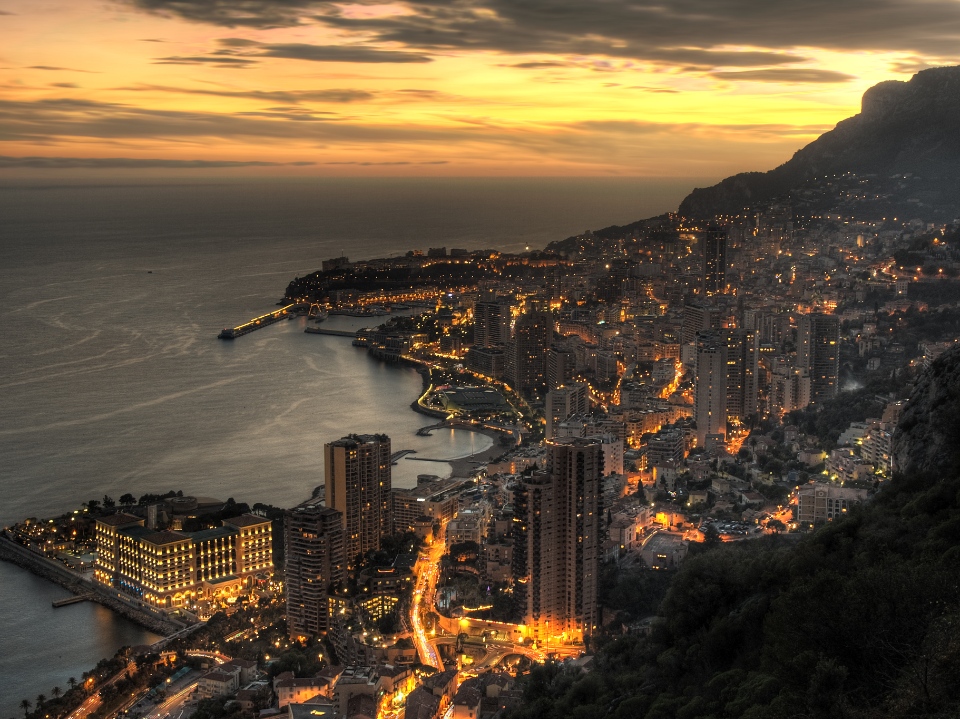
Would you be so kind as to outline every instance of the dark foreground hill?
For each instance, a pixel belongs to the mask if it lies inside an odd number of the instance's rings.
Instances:
[[[866,506],[794,544],[778,538],[721,546],[690,557],[672,583],[650,637],[622,637],[598,651],[595,670],[585,676],[554,664],[536,668],[526,684],[525,702],[513,717],[600,717],[662,719],[794,717],[896,718],[960,716],[960,475],[958,423],[937,420],[960,416],[960,349],[943,355],[920,380],[896,437],[897,456],[905,463],[898,475]]]
[[[787,162],[771,171],[743,173],[725,179],[715,186],[695,189],[680,205],[679,214],[689,217],[706,218],[719,214],[734,214],[746,207],[754,207],[784,195],[817,177],[850,172],[860,175],[873,174],[884,176],[909,173],[922,177],[941,192],[931,199],[933,205],[943,206],[948,214],[960,206],[957,189],[960,184],[960,66],[927,69],[915,75],[909,82],[889,81],[874,86],[863,95],[861,113],[839,123],[835,128],[800,150]]]

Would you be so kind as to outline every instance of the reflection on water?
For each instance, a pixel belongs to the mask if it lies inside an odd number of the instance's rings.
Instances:
[[[0,561],[0,624],[3,628],[2,639],[3,649],[0,653],[0,717],[15,717],[20,713],[19,703],[24,697],[33,701],[40,692],[50,697],[53,686],[66,691],[70,677],[79,680],[83,672],[90,670],[100,658],[110,656],[120,647],[156,642],[159,637],[116,615],[102,606],[89,602],[79,603],[56,609],[51,606],[51,602],[70,596],[66,590],[43,580],[16,566]]]

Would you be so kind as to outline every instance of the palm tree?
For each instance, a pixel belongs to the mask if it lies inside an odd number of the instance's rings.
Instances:
[[[77,680],[73,677],[68,678],[68,683],[71,689],[71,690],[75,688],[77,684]]]
[[[36,698],[36,706],[37,710],[40,710],[44,704],[46,700],[45,694],[39,694]]]
[[[55,700],[56,699],[62,694],[61,688],[60,690],[59,686],[55,686],[51,691],[51,694]]]
[[[20,702],[20,706],[24,711],[25,718],[28,715],[29,711],[32,706],[32,704],[28,699],[24,699]]]

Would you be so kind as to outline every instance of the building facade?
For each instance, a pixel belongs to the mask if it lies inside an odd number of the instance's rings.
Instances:
[[[839,387],[839,344],[840,318],[834,315],[815,313],[801,316],[798,323],[797,356],[797,365],[809,370],[810,382],[810,404],[818,404],[837,396]]]
[[[567,438],[550,444],[547,471],[533,473],[522,481],[514,496],[515,509],[513,566],[521,601],[525,602],[525,622],[532,637],[550,643],[581,638],[593,632],[598,624],[597,583],[601,550],[603,452],[599,441],[581,438]]]
[[[189,606],[202,599],[215,599],[236,596],[248,589],[256,575],[273,572],[272,524],[269,519],[251,514],[224,520],[221,527],[190,533],[167,530],[159,531],[144,527],[144,519],[123,512],[97,519],[95,530],[97,557],[94,576],[97,582],[116,588],[149,604],[161,608]]]
[[[288,630],[291,636],[314,636],[329,631],[333,623],[332,589],[345,580],[344,532],[341,513],[333,509],[314,505],[295,508],[286,512],[284,522],[285,570]]]
[[[357,556],[380,548],[381,537],[392,532],[391,463],[391,442],[385,434],[370,435],[351,435],[324,445],[326,506],[342,513],[344,533],[344,549],[348,567],[352,566]]]

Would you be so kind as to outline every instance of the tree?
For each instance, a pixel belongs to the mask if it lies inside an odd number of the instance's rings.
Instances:
[[[103,506],[108,509],[114,507],[116,503],[115,500],[108,495],[104,495],[103,502]]]
[[[68,678],[68,683],[71,689],[71,690],[75,688],[77,684],[77,680],[73,677]]]
[[[37,710],[41,710],[46,701],[45,695],[41,693],[36,698],[36,706]]]
[[[773,519],[767,522],[767,528],[773,531],[778,533],[782,531],[786,528],[783,522],[778,519]]]
[[[130,506],[136,503],[136,498],[130,493],[124,493],[119,499],[120,504],[126,506]]]
[[[55,700],[56,699],[62,694],[61,688],[60,690],[59,686],[52,687],[51,694]]]
[[[24,699],[20,701],[20,706],[24,711],[25,718],[29,713],[29,711],[32,706],[32,703],[28,699]]]
[[[91,513],[99,506],[100,502],[94,499],[90,499],[86,504],[86,506]]]

